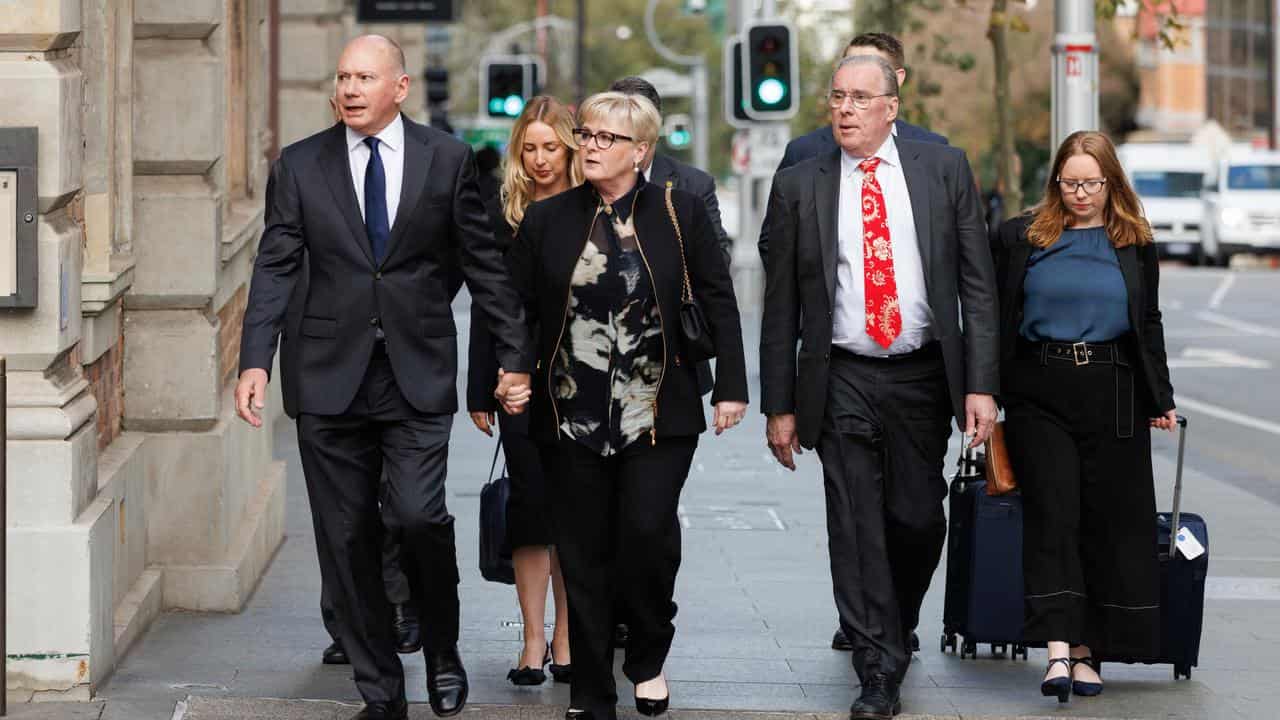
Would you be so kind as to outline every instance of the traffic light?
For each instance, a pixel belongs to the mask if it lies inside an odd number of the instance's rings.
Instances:
[[[667,143],[672,149],[681,150],[688,149],[692,142],[692,122],[689,116],[684,114],[671,114],[666,119],[663,130]]]
[[[797,48],[793,40],[794,31],[790,25],[779,21],[765,21],[749,24],[745,33],[743,89],[746,114],[754,120],[781,120],[793,117],[798,111],[797,95],[799,66]]]
[[[538,93],[540,80],[543,74],[538,57],[531,55],[513,55],[509,56],[489,56],[482,59],[481,68],[481,115],[493,118],[513,119],[519,116],[528,100]]]
[[[723,94],[725,123],[741,129],[749,128],[753,122],[744,109],[744,100],[743,57],[741,36],[734,35],[727,38],[724,48],[724,55],[722,64],[724,75]]]
[[[448,69],[434,67],[426,69],[424,76],[426,109],[430,119],[431,126],[451,133],[451,125],[448,120],[447,115],[449,92],[449,78]]]

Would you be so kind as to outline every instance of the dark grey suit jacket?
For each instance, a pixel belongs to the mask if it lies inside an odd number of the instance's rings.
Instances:
[[[707,172],[664,155],[656,154],[648,178],[650,182],[660,187],[664,187],[669,183],[673,188],[691,193],[700,197],[704,200],[717,243],[725,254],[726,262],[730,261],[732,253],[732,242],[723,227],[716,191],[715,179]]]
[[[838,149],[780,172],[775,178],[769,202],[771,248],[768,256],[761,347],[762,412],[769,415],[795,413],[801,445],[811,448],[817,443],[826,407],[838,254],[838,199],[842,153]],[[999,393],[999,354],[996,279],[980,202],[967,158],[961,150],[947,146],[898,139],[897,145],[912,206],[930,308],[934,318],[933,333],[942,346],[952,408],[957,419],[963,419],[965,393]]]

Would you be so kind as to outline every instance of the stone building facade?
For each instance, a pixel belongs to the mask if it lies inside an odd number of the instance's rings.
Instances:
[[[0,126],[38,129],[38,305],[33,309],[0,309],[0,351],[8,360],[8,689],[16,699],[87,699],[152,619],[164,608],[235,612],[243,606],[283,538],[284,464],[272,460],[271,430],[257,431],[234,419],[231,398],[241,320],[262,216],[265,179],[273,145],[271,95],[274,27],[279,0],[21,0],[0,5]]]

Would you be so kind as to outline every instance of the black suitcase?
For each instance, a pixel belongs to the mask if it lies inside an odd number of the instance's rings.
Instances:
[[[977,657],[977,643],[990,643],[993,655],[1005,655],[1011,649],[1010,657],[1027,659],[1027,649],[1021,642],[1024,614],[1024,594],[1022,564],[1023,513],[1021,496],[1017,491],[1001,496],[986,495],[985,457],[976,450],[962,450],[958,470],[950,485],[946,585],[941,652],[959,650],[961,657]],[[957,634],[964,639],[958,647]]]
[[[1172,513],[1157,513],[1157,532],[1160,568],[1162,629],[1159,656],[1151,658],[1102,655],[1101,660],[1111,662],[1173,665],[1175,679],[1191,677],[1191,668],[1197,666],[1203,620],[1204,596],[1210,546],[1206,523],[1200,515],[1181,512],[1182,475],[1187,422],[1185,417],[1178,416],[1180,431]],[[1172,550],[1171,536],[1173,528],[1187,527],[1204,548],[1204,552],[1192,560]]]

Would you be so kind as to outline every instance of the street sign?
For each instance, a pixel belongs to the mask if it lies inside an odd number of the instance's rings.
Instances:
[[[454,0],[357,0],[357,21],[363,23],[414,22],[454,22],[456,8]]]
[[[776,171],[783,158],[786,146],[790,138],[789,126],[784,123],[759,123],[749,130],[750,136],[750,168],[752,176],[763,177],[771,177]]]

